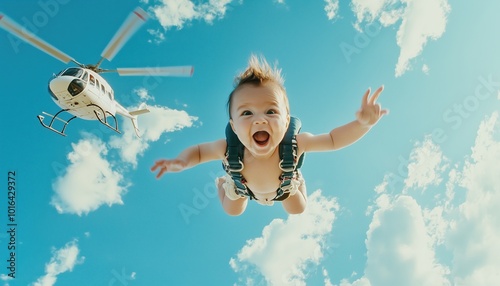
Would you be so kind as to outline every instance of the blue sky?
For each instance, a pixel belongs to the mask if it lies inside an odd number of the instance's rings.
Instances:
[[[219,0],[205,1],[104,1],[45,0],[39,1],[3,1],[0,11],[82,63],[94,63],[125,18],[137,5],[150,13],[150,19],[103,68],[192,65],[196,68],[193,77],[127,77],[105,74],[119,101],[131,109],[145,102],[153,112],[138,119],[143,136],[137,140],[128,120],[118,119],[123,134],[114,133],[96,121],[74,120],[63,137],[42,128],[35,116],[44,111],[51,113],[59,111],[47,92],[48,78],[68,66],[0,30],[0,54],[3,112],[0,164],[4,180],[0,204],[0,282],[4,285],[333,285],[345,286],[392,285],[491,285],[498,280],[498,258],[500,184],[498,164],[500,160],[499,102],[500,98],[498,1],[407,0],[297,1],[288,0],[244,1]],[[187,146],[222,138],[227,119],[225,105],[235,75],[244,69],[251,53],[260,54],[283,69],[292,114],[302,119],[304,132],[323,133],[353,120],[365,89],[386,85],[379,102],[391,111],[360,142],[336,152],[308,154],[302,170],[308,186],[309,204],[305,214],[288,216],[279,204],[269,208],[251,203],[244,214],[236,218],[225,215],[217,199],[213,182],[222,172],[219,162],[212,162],[156,180],[149,169],[156,159],[174,157]],[[15,279],[9,279],[8,177],[9,172],[15,172],[16,191]]]

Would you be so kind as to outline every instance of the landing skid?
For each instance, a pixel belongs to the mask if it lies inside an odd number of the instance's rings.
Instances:
[[[70,121],[78,117],[73,115],[69,120],[65,120],[59,117],[60,113],[67,112],[71,109],[62,109],[54,115],[44,112],[41,113],[44,115],[38,115],[37,117],[40,122],[42,126],[62,136],[66,136],[65,132],[66,128]],[[97,120],[102,124],[116,132],[121,133],[118,129],[118,124],[116,116],[107,111],[95,104],[89,104],[88,107],[92,106],[98,108],[100,112],[93,110]],[[54,128],[55,119],[63,123],[62,128],[58,129]],[[109,124],[106,115],[112,117],[114,121],[114,126]],[[44,123],[45,115],[51,119],[49,124]]]
[[[86,106],[93,106],[98,108],[101,110],[101,114],[103,114],[103,118],[100,117],[98,112],[95,110],[94,109],[94,113],[96,117],[101,123],[114,131],[118,133],[122,133],[118,130],[118,123],[115,115],[114,115],[107,111],[105,111],[99,106],[95,104],[90,104]],[[106,114],[113,118],[114,122],[115,122],[115,126],[111,126],[107,121],[107,117]]]
[[[62,112],[66,112],[70,109],[62,109],[54,115],[44,112],[42,112],[42,115],[39,115],[37,117],[42,125],[44,127],[54,132],[63,136],[66,136],[65,132],[64,134],[66,128],[70,121],[71,121],[77,117],[75,116],[71,117],[68,121],[64,120],[58,117]],[[62,127],[61,130],[58,130],[53,127],[53,125],[56,119],[64,123]],[[48,125],[43,122],[43,121],[45,117],[43,115],[44,115],[52,118],[49,124]]]

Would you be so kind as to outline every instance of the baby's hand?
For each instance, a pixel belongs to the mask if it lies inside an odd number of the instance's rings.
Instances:
[[[179,172],[185,169],[186,165],[187,164],[183,161],[178,159],[167,160],[163,159],[162,160],[156,161],[154,165],[151,167],[151,171],[154,172],[159,168],[159,172],[156,177],[156,178],[160,178],[164,173],[169,172]]]
[[[385,87],[382,86],[376,90],[370,98],[369,96],[371,91],[369,88],[363,96],[362,100],[362,104],[360,110],[356,112],[356,117],[359,123],[365,126],[371,126],[377,123],[380,118],[385,114],[389,114],[387,109],[382,109],[380,104],[375,102]]]

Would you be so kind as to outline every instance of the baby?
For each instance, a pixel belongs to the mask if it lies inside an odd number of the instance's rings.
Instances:
[[[332,130],[328,133],[317,135],[306,133],[293,133],[287,129],[300,129],[300,121],[290,116],[289,104],[280,70],[271,67],[266,60],[252,55],[247,68],[243,73],[236,77],[235,86],[228,99],[229,124],[226,130],[226,138],[189,147],[182,152],[174,159],[163,159],[155,162],[152,171],[158,170],[157,179],[167,172],[178,172],[208,161],[221,160],[228,174],[216,180],[220,202],[228,215],[239,215],[244,212],[250,198],[262,204],[271,205],[275,201],[281,201],[284,208],[289,214],[299,214],[305,210],[307,200],[306,185],[298,169],[301,164],[302,155],[307,152],[336,150],[354,143],[371,129],[387,111],[376,102],[384,87],[379,88],[370,96],[370,88],[363,95],[360,110],[356,112],[356,120]],[[284,160],[288,153],[292,159]],[[292,147],[281,147],[285,143]]]

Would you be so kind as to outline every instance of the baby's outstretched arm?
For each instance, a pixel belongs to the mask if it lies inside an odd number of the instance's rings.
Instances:
[[[214,160],[223,159],[226,147],[226,139],[222,139],[212,142],[200,144],[188,148],[183,151],[174,159],[162,159],[155,162],[151,169],[152,172],[159,171],[156,177],[159,178],[166,172],[180,172],[184,170],[195,166],[202,163]]]
[[[388,113],[388,110],[382,109],[380,104],[376,102],[376,101],[385,87],[381,86],[370,96],[371,90],[369,89],[366,91],[362,98],[361,108],[356,113],[356,120],[332,130],[328,134],[314,135],[307,133],[302,133],[297,136],[298,143],[304,152],[315,151],[321,151],[336,150],[352,144],[365,135],[370,129],[374,125],[379,121],[382,116]]]

